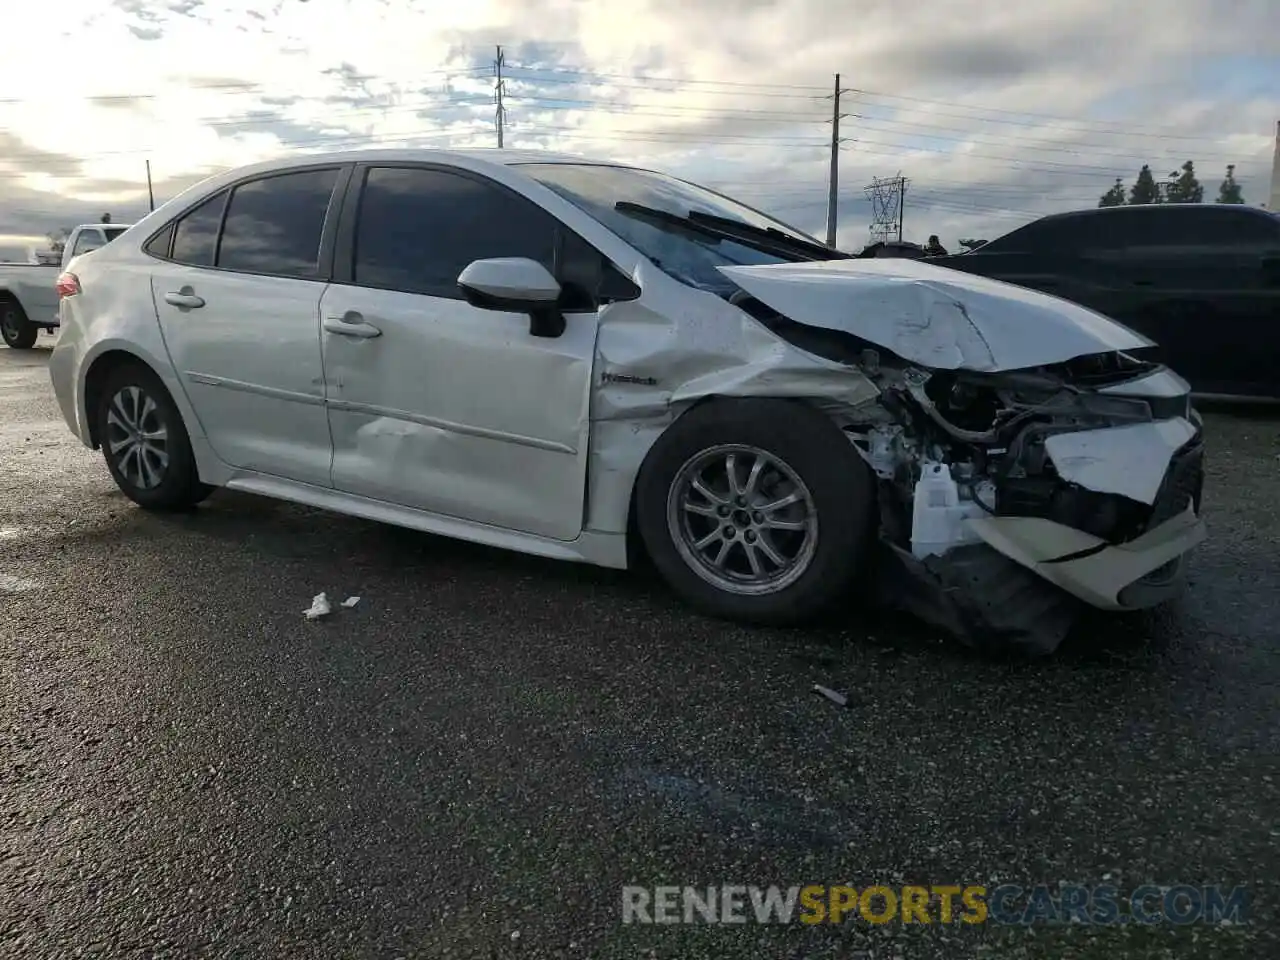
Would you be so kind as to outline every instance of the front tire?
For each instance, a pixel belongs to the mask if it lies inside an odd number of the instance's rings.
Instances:
[[[849,441],[829,418],[801,402],[766,399],[716,400],[687,412],[656,441],[637,478],[637,524],[653,562],[668,583],[692,606],[719,618],[766,625],[791,625],[814,619],[847,594],[851,581],[868,557],[875,502],[873,478]]]
[[[29,349],[33,347],[37,339],[39,327],[27,318],[21,306],[12,300],[0,301],[0,336],[11,349]]]
[[[200,482],[188,434],[176,405],[158,377],[144,367],[131,364],[112,370],[101,393],[96,414],[97,434],[108,469],[122,492],[141,507],[151,510],[168,511],[188,509],[207,497],[212,488]]]

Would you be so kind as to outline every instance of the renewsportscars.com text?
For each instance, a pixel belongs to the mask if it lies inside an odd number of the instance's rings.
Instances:
[[[880,886],[812,885],[784,887],[737,886],[625,886],[622,891],[622,920],[623,924],[768,923],[838,924],[843,922],[937,924],[978,924],[1023,925],[1065,923],[1093,925],[1214,924],[1247,922],[1247,895],[1242,888],[1182,885],[1165,886],[1145,885],[1123,893],[1113,885],[1054,884],[1023,887],[1011,883],[993,887],[954,884],[892,887]]]

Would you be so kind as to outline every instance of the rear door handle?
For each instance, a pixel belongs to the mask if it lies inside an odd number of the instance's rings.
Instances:
[[[205,306],[205,300],[195,294],[192,286],[184,286],[178,291],[169,291],[164,294],[164,299],[169,304],[184,309],[193,309]]]
[[[381,330],[372,324],[365,322],[362,315],[356,311],[348,311],[340,317],[326,317],[323,322],[324,331],[344,336],[367,339],[381,336]]]

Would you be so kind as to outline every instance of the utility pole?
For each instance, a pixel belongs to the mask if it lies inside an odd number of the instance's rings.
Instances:
[[[837,224],[837,201],[839,166],[838,162],[840,138],[839,133],[841,87],[840,82],[840,74],[836,72],[834,87],[829,183],[826,238],[827,245],[832,248],[836,248]]]
[[[907,179],[902,177],[899,172],[899,188],[898,211],[897,234],[897,240],[901,243],[903,236],[903,218],[905,206],[905,200],[907,184]]]
[[[150,164],[149,159],[146,159],[146,169],[150,211],[154,212],[155,207],[154,202],[154,197]]]
[[[496,48],[496,57],[494,62],[495,78],[495,123],[497,135],[497,148],[504,148],[504,130],[505,118],[504,95],[505,91],[502,70],[504,63],[504,54],[500,44]]]

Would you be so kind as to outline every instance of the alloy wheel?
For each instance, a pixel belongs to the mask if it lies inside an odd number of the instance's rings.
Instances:
[[[780,458],[752,445],[720,445],[701,451],[684,464],[669,487],[667,507],[668,528],[672,541],[687,565],[704,580],[723,591],[741,595],[758,595],[779,592],[797,581],[811,566],[818,540],[818,515],[811,492],[796,472]]]
[[[107,413],[108,435],[106,439],[107,450],[119,473],[131,484],[139,489],[154,489],[164,481],[169,465],[168,430],[159,407],[143,388],[136,385],[122,387],[112,398]]]

